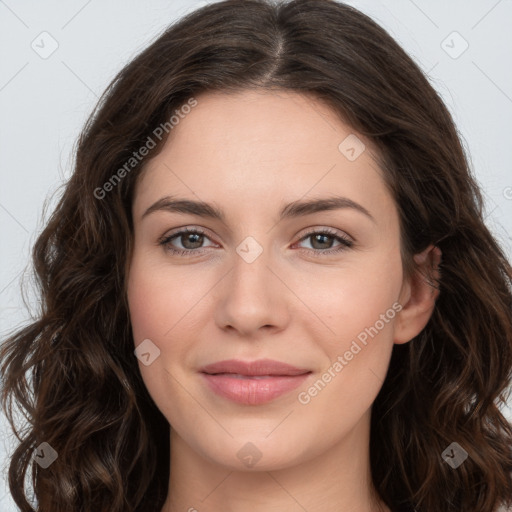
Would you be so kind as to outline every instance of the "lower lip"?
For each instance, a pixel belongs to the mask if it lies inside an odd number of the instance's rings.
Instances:
[[[257,405],[269,402],[286,393],[298,387],[311,374],[309,373],[293,376],[267,376],[263,378],[241,378],[222,374],[214,375],[202,373],[210,388],[216,393],[237,403],[249,405]]]

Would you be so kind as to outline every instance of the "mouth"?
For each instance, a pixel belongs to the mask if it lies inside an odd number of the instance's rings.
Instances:
[[[300,385],[312,372],[311,370],[298,368],[288,364],[268,359],[263,359],[250,362],[235,360],[222,361],[205,366],[200,371],[210,390],[218,395],[237,403],[248,405],[258,405],[270,402],[278,397],[288,393]]]

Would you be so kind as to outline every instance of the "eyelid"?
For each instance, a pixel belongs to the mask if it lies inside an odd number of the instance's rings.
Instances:
[[[355,239],[345,231],[330,227],[321,225],[313,228],[306,228],[296,236],[298,236],[300,241],[306,236],[318,233],[327,233],[334,236],[339,236],[355,242]],[[163,240],[183,232],[197,232],[211,239],[216,237],[212,237],[207,229],[196,225],[188,225],[186,226],[178,227],[163,235],[159,240]]]
[[[170,241],[173,237],[180,238],[176,235],[180,235],[188,233],[193,233],[202,235],[207,238],[214,243],[213,237],[209,235],[209,231],[204,228],[197,226],[191,225],[193,226],[185,226],[174,229],[160,237],[157,242],[160,246],[163,242]],[[193,252],[192,250],[188,250],[189,252]]]
[[[319,233],[320,234],[324,233],[328,234],[332,236],[338,236],[347,240],[350,240],[351,242],[355,242],[354,238],[346,232],[339,229],[326,226],[320,226],[322,225],[311,228],[306,228],[299,236],[301,241],[304,237]]]

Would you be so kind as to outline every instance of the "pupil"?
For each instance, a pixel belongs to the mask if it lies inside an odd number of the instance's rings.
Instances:
[[[196,248],[201,246],[201,243],[203,235],[202,235],[195,233],[191,233],[185,236],[186,243],[184,245],[186,248],[187,246],[187,243],[191,242],[193,244],[191,245],[197,244],[197,247],[188,247],[189,248]],[[195,241],[192,239],[196,239]]]
[[[320,242],[321,247],[315,247],[318,248],[327,248],[322,245],[329,245],[327,241],[330,237],[329,235],[322,234],[318,234],[313,236],[313,238],[315,242],[318,241]],[[315,243],[313,243],[313,246],[315,246]]]

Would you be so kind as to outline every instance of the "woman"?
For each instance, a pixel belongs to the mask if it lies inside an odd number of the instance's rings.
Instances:
[[[449,113],[418,67],[385,31],[356,9],[330,0],[296,0],[280,3],[227,0],[193,12],[172,26],[118,74],[87,123],[78,143],[75,170],[59,203],[33,250],[43,307],[40,318],[6,340],[1,355],[4,378],[3,407],[15,401],[32,420],[10,462],[9,479],[12,496],[22,510],[31,511],[22,482],[30,470],[39,511],[309,510],[491,512],[512,504],[512,427],[499,410],[512,374],[511,267],[483,221],[482,201]]]

